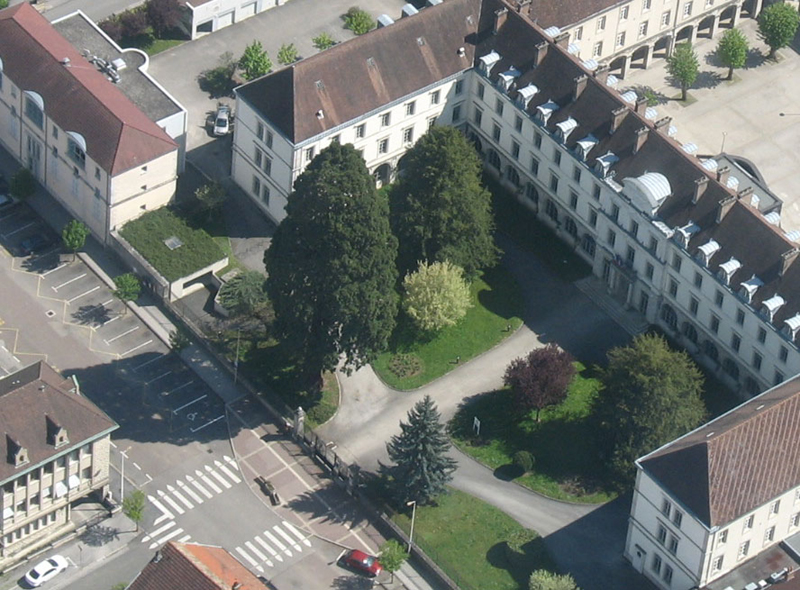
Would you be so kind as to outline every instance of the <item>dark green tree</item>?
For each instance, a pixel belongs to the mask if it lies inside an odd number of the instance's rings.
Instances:
[[[345,22],[345,27],[351,30],[356,35],[362,35],[375,28],[376,23],[372,18],[369,13],[364,10],[357,7],[351,7],[346,14],[344,18]]]
[[[681,88],[683,101],[687,101],[688,90],[695,82],[699,73],[699,63],[697,55],[690,43],[682,43],[675,46],[673,53],[667,59],[667,72],[677,81]]]
[[[178,326],[176,329],[169,333],[169,338],[170,346],[175,353],[179,353],[186,348],[191,345],[191,340],[186,330]]]
[[[73,253],[73,261],[77,251],[84,247],[87,238],[90,233],[88,227],[79,220],[73,219],[65,225],[62,231],[62,240],[65,247]]]
[[[146,496],[142,490],[137,489],[132,492],[123,499],[122,508],[124,514],[136,524],[136,531],[138,532],[140,523],[144,516],[144,510],[146,506]]]
[[[631,483],[635,470],[633,461],[696,427],[706,418],[706,409],[702,400],[703,376],[685,351],[671,350],[663,337],[656,335],[639,335],[630,346],[613,348],[608,354],[609,365],[601,372],[603,387],[594,402],[593,415],[597,422],[598,446],[608,460],[615,482],[624,486]]]
[[[22,167],[12,176],[9,189],[11,195],[16,198],[23,200],[29,198],[35,193],[36,187],[35,179],[33,174],[28,168]]]
[[[242,70],[242,75],[244,79],[249,81],[269,73],[272,69],[272,63],[267,52],[264,50],[260,41],[254,40],[251,44],[246,47],[238,63],[239,68]]]
[[[448,260],[463,269],[467,280],[475,279],[480,270],[494,265],[499,257],[493,238],[494,229],[490,193],[480,184],[481,165],[474,148],[460,131],[452,127],[434,126],[404,156],[401,177],[391,193],[391,214],[392,228],[399,241],[398,267],[402,276],[415,269],[420,261],[437,262]]]
[[[252,316],[267,300],[265,285],[265,277],[257,271],[246,271],[238,274],[225,283],[220,289],[219,294],[220,303],[235,316]]]
[[[268,273],[267,292],[274,309],[276,334],[302,359],[309,376],[337,366],[340,355],[344,355],[346,368],[357,367],[372,360],[375,354],[385,349],[395,324],[398,302],[395,290],[397,241],[389,229],[387,199],[376,191],[374,181],[354,146],[334,143],[320,153],[297,179],[286,207],[287,216],[278,227],[263,260]]]
[[[759,36],[770,48],[769,58],[774,59],[778,50],[789,45],[794,37],[800,23],[800,14],[791,4],[780,2],[771,5],[763,9],[758,18],[758,26]]]
[[[447,484],[451,481],[457,463],[447,455],[450,445],[441,417],[431,397],[427,395],[408,412],[408,423],[400,422],[401,434],[393,436],[387,446],[388,456],[394,464],[388,467],[388,472],[392,479],[393,490],[399,506],[405,506],[406,502],[415,501],[420,504],[427,504],[446,491]]]
[[[167,34],[177,29],[180,24],[182,17],[182,7],[178,0],[147,0],[144,5],[144,9],[149,23],[157,37],[161,39],[166,38]]]
[[[726,31],[720,39],[717,46],[717,54],[722,64],[729,68],[727,80],[731,80],[733,76],[733,72],[735,68],[740,68],[745,65],[749,46],[746,36],[738,29],[733,28]]]

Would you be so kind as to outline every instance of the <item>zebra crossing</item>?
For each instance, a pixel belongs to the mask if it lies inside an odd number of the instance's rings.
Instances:
[[[284,520],[280,525],[275,525],[259,534],[252,539],[235,548],[236,553],[253,568],[260,573],[266,572],[263,566],[274,567],[275,562],[283,562],[284,558],[292,557],[294,553],[301,554],[304,546],[309,548],[312,546],[309,538],[290,523]]]
[[[184,529],[178,527],[175,521],[176,515],[181,515],[242,482],[236,462],[225,454],[222,461],[214,460],[213,465],[207,464],[171,484],[166,485],[166,489],[159,489],[147,496],[149,503],[162,513],[155,519],[153,526],[158,527],[142,538],[142,543],[151,542],[149,548],[154,549],[184,533]],[[192,538],[187,534],[177,540],[184,543]]]

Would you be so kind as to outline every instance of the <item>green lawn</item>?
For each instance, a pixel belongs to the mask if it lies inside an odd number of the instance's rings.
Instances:
[[[141,48],[151,57],[159,53],[186,42],[186,39],[153,39],[152,42]]]
[[[523,534],[526,530],[510,517],[498,509],[465,493],[453,490],[450,494],[439,497],[437,506],[419,506],[416,513],[414,533],[414,541],[464,590],[517,590],[528,587],[528,578],[534,569],[554,569],[554,565],[546,551],[542,539],[530,530],[531,540],[522,546],[522,553],[510,554],[505,542],[513,536]],[[408,533],[410,526],[410,514],[396,514],[392,519]]]
[[[561,405],[543,410],[539,425],[534,419],[516,420],[511,394],[507,389],[483,394],[468,405],[461,408],[449,425],[453,441],[460,449],[496,471],[499,476],[515,480],[523,485],[552,498],[585,503],[601,503],[615,498],[615,493],[604,489],[599,483],[602,479],[588,422],[590,404],[600,387],[600,382],[589,374],[583,366],[577,363],[579,371],[570,387],[567,399]],[[513,454],[520,450],[527,450],[533,454],[535,461],[533,473],[520,477],[512,462]],[[478,417],[481,423],[480,437],[476,437],[472,431],[474,417]]]
[[[456,367],[456,358],[460,356],[460,362],[464,363],[495,345],[507,337],[522,324],[523,301],[518,285],[512,276],[501,266],[488,271],[472,285],[473,306],[458,324],[444,329],[433,338],[424,342],[418,342],[409,320],[401,315],[398,326],[391,340],[389,351],[380,355],[373,364],[373,368],[388,385],[397,389],[406,390],[419,387],[447,373]],[[418,358],[420,365],[419,373],[401,378],[390,369],[392,358],[397,354],[411,354]]]

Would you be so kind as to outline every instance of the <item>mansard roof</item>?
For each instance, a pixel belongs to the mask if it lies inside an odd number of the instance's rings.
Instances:
[[[724,526],[769,502],[774,498],[800,485],[800,451],[796,442],[800,439],[800,375],[753,398],[727,413],[640,459],[638,465],[686,508],[708,527]]]
[[[565,1],[543,0],[531,0],[528,12],[531,18],[535,20],[539,26],[544,29],[554,26],[562,28],[578,23],[596,14],[604,11],[616,5],[628,3],[620,0],[575,0]]]

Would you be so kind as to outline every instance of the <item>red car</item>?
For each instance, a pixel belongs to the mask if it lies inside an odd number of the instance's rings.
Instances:
[[[380,574],[383,569],[378,560],[377,557],[369,555],[359,550],[354,549],[346,552],[341,559],[344,565],[363,573],[371,577],[375,577]]]

